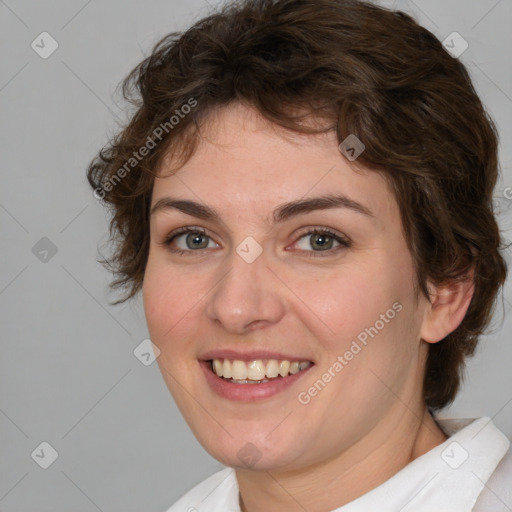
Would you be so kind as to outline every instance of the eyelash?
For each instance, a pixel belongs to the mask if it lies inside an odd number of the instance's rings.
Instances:
[[[326,228],[313,228],[304,232],[298,236],[297,241],[307,236],[316,235],[326,235],[330,237],[340,244],[338,247],[324,251],[304,251],[308,257],[325,257],[322,253],[326,253],[327,257],[343,249],[351,247],[351,241],[347,238],[340,235]],[[175,254],[182,255],[192,253],[199,253],[205,249],[191,250],[186,250],[171,248],[170,246],[174,239],[181,235],[192,233],[201,235],[210,238],[206,233],[204,229],[200,228],[183,227],[176,230],[168,235],[160,245],[165,246],[170,251]]]

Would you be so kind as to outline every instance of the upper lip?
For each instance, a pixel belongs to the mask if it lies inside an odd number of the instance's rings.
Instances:
[[[295,356],[288,354],[280,353],[268,350],[245,351],[243,352],[238,350],[226,349],[214,349],[206,352],[200,355],[198,359],[207,361],[215,359],[242,360],[240,361],[268,360],[272,359],[279,360],[287,360],[291,362],[295,361],[300,362],[309,361],[313,362],[311,358],[307,357]]]

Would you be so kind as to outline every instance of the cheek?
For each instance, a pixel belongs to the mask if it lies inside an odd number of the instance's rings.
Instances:
[[[414,300],[413,271],[411,266],[404,261],[402,265],[383,259],[379,265],[365,265],[327,274],[324,278],[311,282],[297,281],[298,288],[316,314],[307,325],[322,346],[324,354],[321,361],[322,369],[328,371],[341,355],[343,368],[332,389],[341,386],[347,396],[357,397],[368,396],[380,396],[385,389],[377,376],[390,383],[398,383],[417,358],[419,325]],[[303,321],[308,318],[305,307],[303,312],[299,314]]]
[[[145,315],[149,330],[154,342],[161,343],[171,336],[173,332],[177,330],[179,325],[186,322],[188,316],[193,314],[194,304],[198,304],[201,297],[193,277],[187,277],[172,270],[170,266],[150,258],[146,268],[142,291]]]
[[[400,285],[395,281],[380,267],[356,267],[353,266],[327,272],[320,278],[308,281],[302,276],[298,277],[295,286],[297,296],[303,301],[304,314],[308,308],[315,313],[313,320],[322,325],[324,331],[328,332],[334,340],[339,341],[353,339],[361,330],[374,324],[398,299],[402,294]],[[313,316],[309,313],[300,316],[304,318]]]
[[[146,268],[142,290],[145,316],[151,341],[161,350],[157,361],[164,379],[171,393],[179,407],[185,413],[187,405],[186,397],[180,391],[191,372],[184,369],[183,361],[191,362],[194,347],[188,340],[192,330],[197,323],[194,319],[194,305],[198,303],[197,293],[188,293],[189,290],[195,290],[195,286],[189,286],[189,280],[184,276],[170,270],[170,266],[150,259]],[[187,388],[191,388],[191,382],[186,382]]]
[[[170,327],[162,325],[165,320],[165,311],[175,311],[176,303],[172,299],[167,292],[167,287],[165,281],[160,278],[160,273],[155,267],[148,262],[145,273],[142,291],[145,315],[148,326],[152,337]]]

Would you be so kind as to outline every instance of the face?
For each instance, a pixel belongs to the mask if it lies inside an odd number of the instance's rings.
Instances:
[[[244,106],[234,104],[211,115],[201,130],[202,138],[194,155],[178,172],[168,173],[174,162],[167,160],[154,184],[150,228],[151,243],[143,287],[144,306],[151,339],[161,352],[157,360],[168,387],[189,426],[207,451],[222,463],[234,467],[253,466],[258,469],[294,469],[328,460],[369,439],[387,417],[403,414],[403,405],[420,397],[426,350],[420,340],[424,301],[416,295],[413,263],[403,235],[398,206],[388,185],[379,173],[355,167],[339,151],[335,134],[311,135],[287,134]]]

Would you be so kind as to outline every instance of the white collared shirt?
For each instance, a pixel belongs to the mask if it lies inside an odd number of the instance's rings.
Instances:
[[[494,424],[489,417],[466,420],[436,420],[449,439],[414,460],[385,482],[356,499],[331,512],[340,512],[507,512],[512,512],[512,453],[509,440]],[[171,507],[166,512],[240,512],[239,501],[239,490],[234,468],[227,468],[214,474],[196,486]]]

